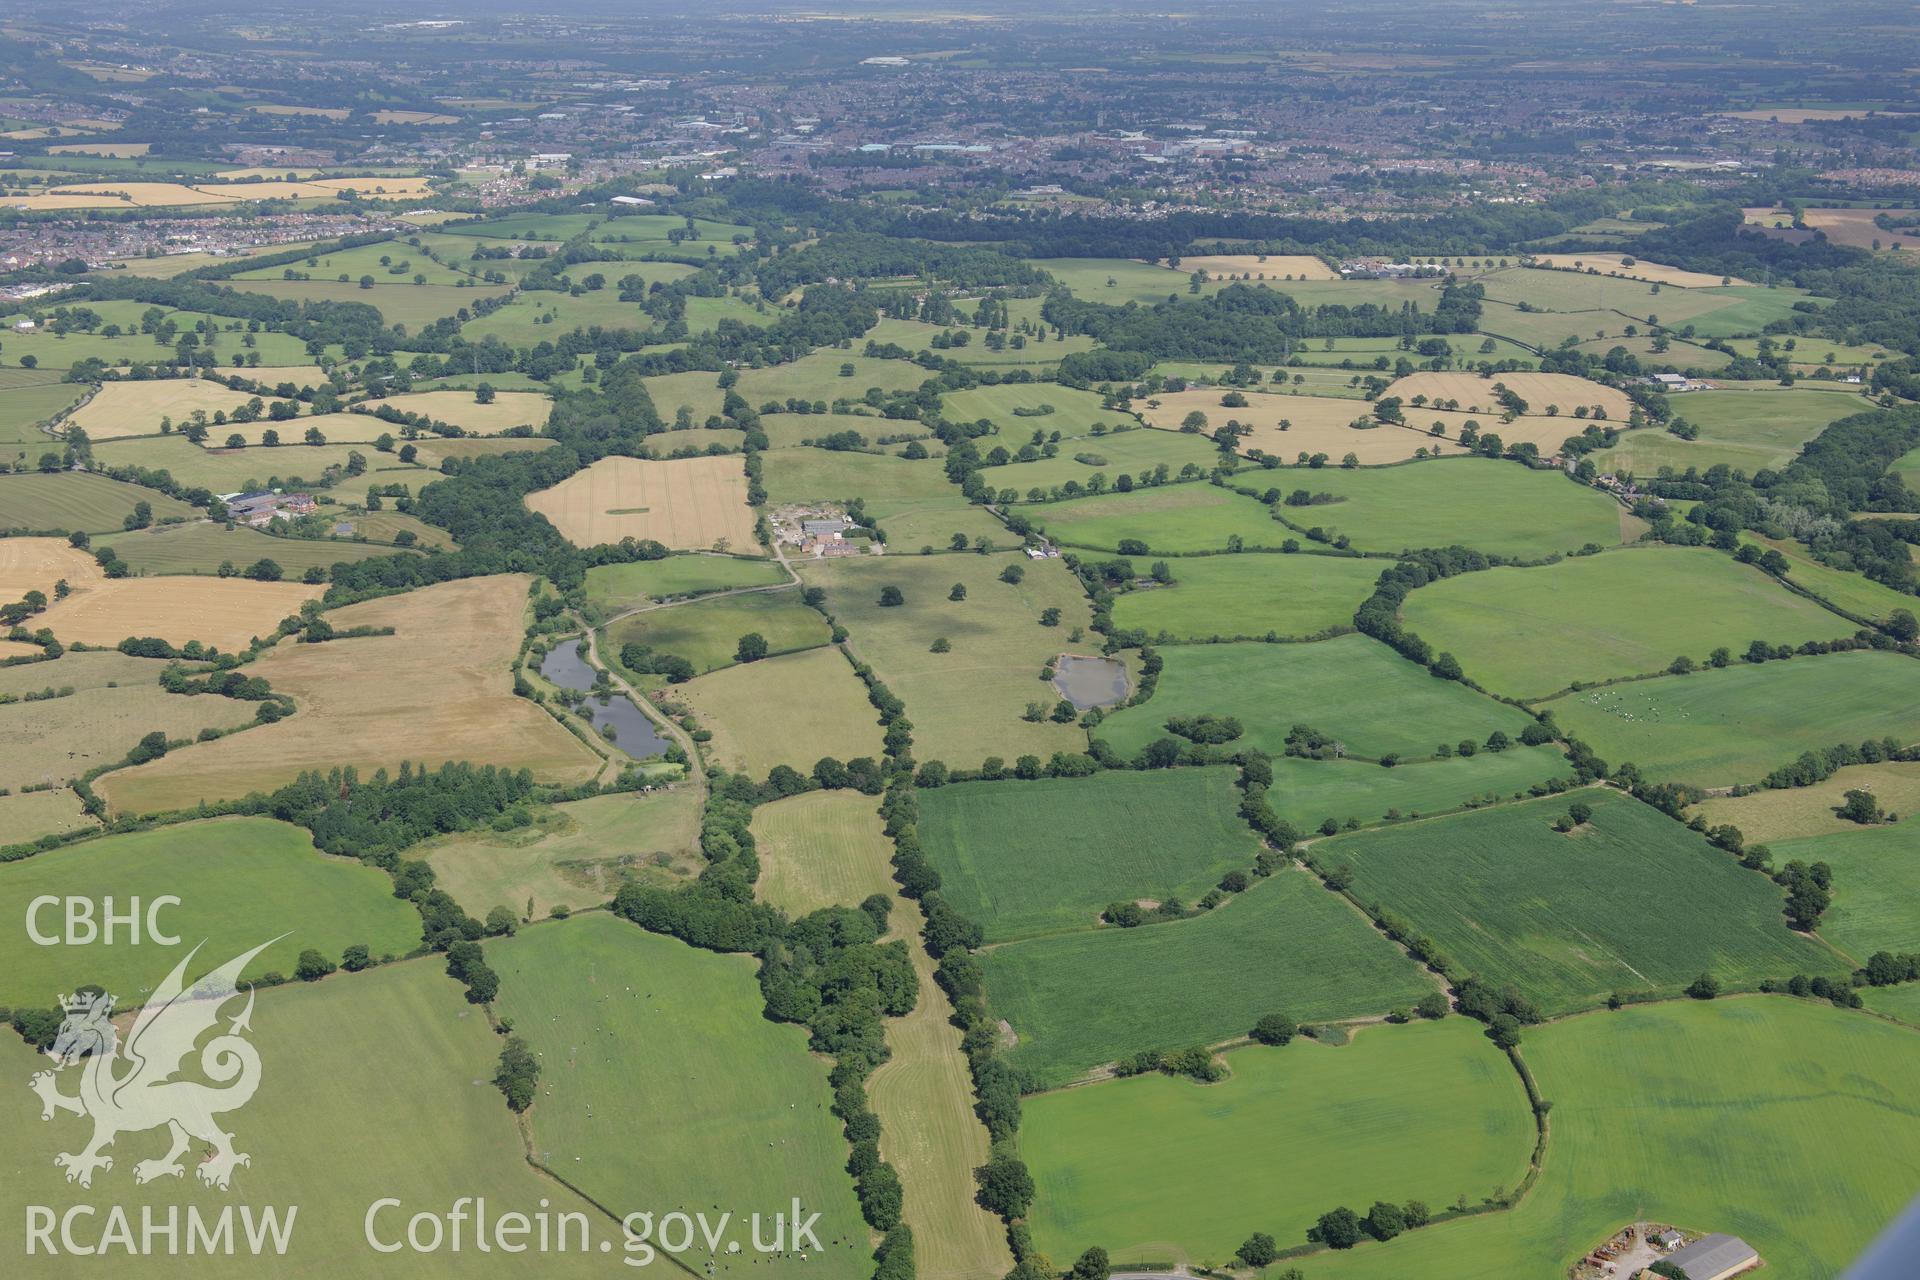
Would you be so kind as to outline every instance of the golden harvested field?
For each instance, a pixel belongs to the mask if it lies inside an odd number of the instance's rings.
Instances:
[[[158,379],[143,381],[119,381],[103,383],[89,402],[72,412],[67,423],[83,428],[93,441],[160,434],[161,417],[169,417],[177,428],[197,409],[205,411],[209,417],[216,411],[229,412],[247,403],[251,396],[204,379]]]
[[[527,507],[547,517],[568,540],[581,547],[617,542],[626,537],[657,540],[672,549],[698,549],[727,544],[725,549],[750,554],[756,551],[754,513],[747,503],[744,467],[739,457],[712,457],[667,461],[612,457],[601,460],[550,489],[527,496]]]
[[[1873,223],[1878,213],[1885,212],[1895,217],[1913,216],[1917,211],[1911,208],[1884,210],[1848,208],[1807,208],[1802,212],[1805,227],[1822,231],[1832,243],[1861,248],[1871,248],[1877,239],[1882,249],[1888,249],[1895,243],[1904,243],[1909,251],[1918,243],[1912,238],[1883,230]],[[1789,211],[1756,207],[1744,209],[1746,221],[1759,226],[1785,228],[1793,225]]]
[[[862,756],[878,758],[883,748],[882,731],[865,689],[842,654],[830,646],[725,668],[678,686],[674,694],[689,705],[700,725],[714,734],[705,749],[712,762],[762,780],[775,765],[786,764],[805,774],[822,755],[845,759]]]
[[[1616,253],[1588,253],[1584,254],[1539,254],[1532,257],[1535,264],[1560,269],[1598,269],[1601,273],[1678,287],[1699,288],[1720,286],[1724,280],[1721,276],[1687,270]],[[1729,283],[1736,285],[1748,284],[1746,280],[1734,276]]]
[[[1784,124],[1799,124],[1815,121],[1829,121],[1865,118],[1870,112],[1865,109],[1810,108],[1762,108],[1758,109],[1718,112],[1719,116],[1754,121],[1772,121]],[[1874,114],[1881,116],[1898,116],[1912,113],[1880,111]]]
[[[147,155],[152,144],[143,142],[90,142],[52,145],[47,148],[48,154],[83,154],[115,158],[128,158]]]
[[[8,197],[8,205],[30,211],[44,211],[91,208],[185,206],[227,203],[243,198],[236,195],[210,194],[215,188],[205,190],[176,183],[108,179],[58,187],[43,193]]]
[[[1225,389],[1214,387],[1158,395],[1158,406],[1141,411],[1148,424],[1176,430],[1190,411],[1206,414],[1209,432],[1232,420],[1253,428],[1240,444],[1242,451],[1256,449],[1292,461],[1297,453],[1324,453],[1336,461],[1353,451],[1364,466],[1400,462],[1414,457],[1418,449],[1461,452],[1450,440],[1430,439],[1412,431],[1383,426],[1358,430],[1348,425],[1357,419],[1371,421],[1369,403],[1361,399],[1246,392],[1247,407],[1230,408],[1220,405]],[[1439,414],[1431,416],[1459,420],[1450,426],[1449,436],[1458,436],[1458,425],[1471,415]]]
[[[1225,389],[1216,387],[1158,395],[1159,407],[1142,410],[1147,422],[1173,430],[1192,409],[1206,413],[1210,431],[1233,419],[1253,429],[1239,442],[1242,452],[1258,449],[1292,463],[1299,453],[1323,453],[1336,463],[1351,451],[1363,466],[1389,464],[1414,459],[1423,448],[1429,455],[1456,456],[1468,452],[1457,443],[1462,428],[1470,420],[1509,443],[1530,441],[1548,455],[1583,425],[1568,417],[1529,416],[1503,425],[1495,414],[1405,408],[1406,427],[1379,425],[1358,430],[1348,425],[1356,419],[1372,421],[1370,402],[1353,398],[1246,392],[1248,406],[1230,409],[1219,404]],[[1446,424],[1444,437],[1430,436],[1429,430],[1436,421]]]
[[[1809,787],[1761,790],[1743,797],[1719,796],[1707,799],[1693,809],[1693,815],[1704,816],[1711,825],[1730,823],[1740,828],[1750,844],[1863,830],[1867,829],[1837,816],[1836,811],[1844,802],[1846,791],[1856,789],[1870,791],[1886,811],[1900,815],[1903,824],[1920,810],[1920,763],[1907,762],[1849,766]]]
[[[334,627],[393,626],[396,634],[314,644],[283,643],[247,669],[295,699],[299,714],[240,736],[181,749],[156,762],[102,777],[97,788],[116,812],[156,812],[272,789],[306,770],[353,764],[365,774],[411,761],[431,767],[450,760],[530,769],[542,779],[575,784],[595,775],[600,758],[539,707],[512,694],[510,666],[522,638],[528,586],[526,575],[500,575],[450,582],[329,612]]]
[[[106,580],[93,556],[71,546],[64,538],[0,538],[0,603],[20,600],[28,590],[40,590],[52,600],[55,582],[64,579],[77,590]]]
[[[22,641],[0,640],[0,659],[9,659],[17,657],[33,656],[42,652],[41,646]]]
[[[199,186],[196,190],[230,194],[233,198],[250,200],[299,198],[318,199],[334,199],[341,190],[353,190],[365,196],[393,199],[416,199],[431,193],[428,179],[416,176],[363,176],[333,178],[256,180],[222,185]]]
[[[334,199],[347,188],[373,199],[410,200],[427,196],[431,189],[425,177],[349,177],[298,181],[276,180],[188,185],[170,182],[125,181],[117,178],[63,185],[38,194],[7,197],[8,205],[32,211],[107,208],[191,206],[271,199]]]
[[[1252,276],[1251,282],[1283,282],[1287,279],[1327,281],[1339,279],[1339,274],[1318,257],[1309,255],[1216,255],[1182,256],[1179,270],[1189,273],[1194,270],[1203,270],[1216,279]]]
[[[517,426],[539,427],[545,425],[552,408],[553,401],[544,393],[525,391],[499,391],[491,404],[479,404],[471,391],[441,390],[391,396],[382,402],[404,412],[424,414],[434,419],[456,425],[474,434],[492,435]],[[392,425],[382,423],[384,430],[393,431]]]
[[[62,642],[111,646],[130,636],[157,636],[179,646],[195,639],[228,651],[244,648],[254,636],[268,637],[283,618],[297,613],[301,603],[322,593],[322,586],[290,582],[266,583],[240,578],[168,577],[101,579],[52,604],[35,623],[49,627]]]
[[[1493,389],[1498,381],[1529,403],[1529,416],[1544,416],[1547,405],[1558,405],[1561,419],[1571,420],[1573,410],[1580,405],[1605,407],[1610,420],[1624,424],[1633,409],[1632,403],[1623,392],[1569,374],[1518,372],[1501,374],[1489,379],[1471,372],[1419,372],[1398,380],[1389,386],[1386,393],[1410,402],[1416,395],[1425,395],[1429,400],[1456,399],[1462,408],[1484,415],[1497,416],[1502,411]],[[1423,411],[1408,405],[1408,415]],[[1578,426],[1569,428],[1565,435],[1577,432]]]

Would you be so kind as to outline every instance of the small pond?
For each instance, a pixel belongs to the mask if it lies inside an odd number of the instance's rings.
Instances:
[[[562,687],[583,692],[589,695],[583,704],[596,730],[613,729],[612,743],[632,758],[645,759],[663,755],[670,743],[661,736],[654,722],[624,695],[615,693],[603,698],[590,693],[595,686],[595,670],[578,654],[576,641],[563,641],[550,651],[540,663],[539,671],[544,678]]]
[[[1053,685],[1063,698],[1080,710],[1114,705],[1124,700],[1130,694],[1125,664],[1112,658],[1062,655],[1056,661]]]

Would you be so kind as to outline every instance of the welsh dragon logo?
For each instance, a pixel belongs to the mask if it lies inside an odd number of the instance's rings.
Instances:
[[[105,993],[61,996],[65,1018],[51,1050],[55,1068],[34,1074],[29,1083],[43,1102],[42,1120],[51,1120],[59,1110],[92,1119],[93,1136],[81,1151],[54,1156],[69,1181],[89,1188],[95,1170],[112,1170],[114,1160],[103,1152],[121,1134],[167,1127],[172,1145],[162,1158],[142,1160],[133,1166],[136,1184],[184,1174],[181,1157],[196,1140],[213,1148],[196,1172],[201,1183],[226,1190],[236,1167],[252,1163],[215,1119],[248,1103],[258,1086],[262,1066],[256,1049],[245,1039],[254,1003],[250,986],[245,1007],[198,1051],[199,1072],[215,1085],[178,1078],[204,1035],[219,1025],[221,1007],[237,995],[237,976],[271,941],[233,959],[188,987],[183,978],[199,947],[182,959],[141,1008],[122,1047],[111,1019],[114,997]],[[57,1072],[81,1063],[78,1093],[71,1097],[56,1090]]]

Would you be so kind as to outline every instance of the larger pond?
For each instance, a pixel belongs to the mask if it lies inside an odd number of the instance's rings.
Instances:
[[[1111,706],[1122,701],[1128,696],[1129,686],[1125,667],[1122,662],[1111,658],[1062,655],[1056,660],[1053,684],[1058,692],[1077,709]]]
[[[595,695],[596,672],[577,651],[576,642],[564,641],[547,653],[539,668],[540,674],[556,685],[588,694],[582,705],[595,728],[608,740],[634,759],[647,759],[664,754],[670,745],[659,733],[653,721],[626,696],[618,693]]]

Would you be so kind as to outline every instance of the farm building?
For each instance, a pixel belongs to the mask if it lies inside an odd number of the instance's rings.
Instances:
[[[1667,1261],[1682,1270],[1690,1280],[1725,1280],[1758,1265],[1760,1259],[1756,1251],[1740,1238],[1721,1233],[1709,1234],[1694,1243],[1669,1254]]]
[[[297,516],[311,514],[317,510],[317,505],[309,493],[256,492],[231,495],[225,498],[229,517],[236,522],[262,528],[277,516]]]

